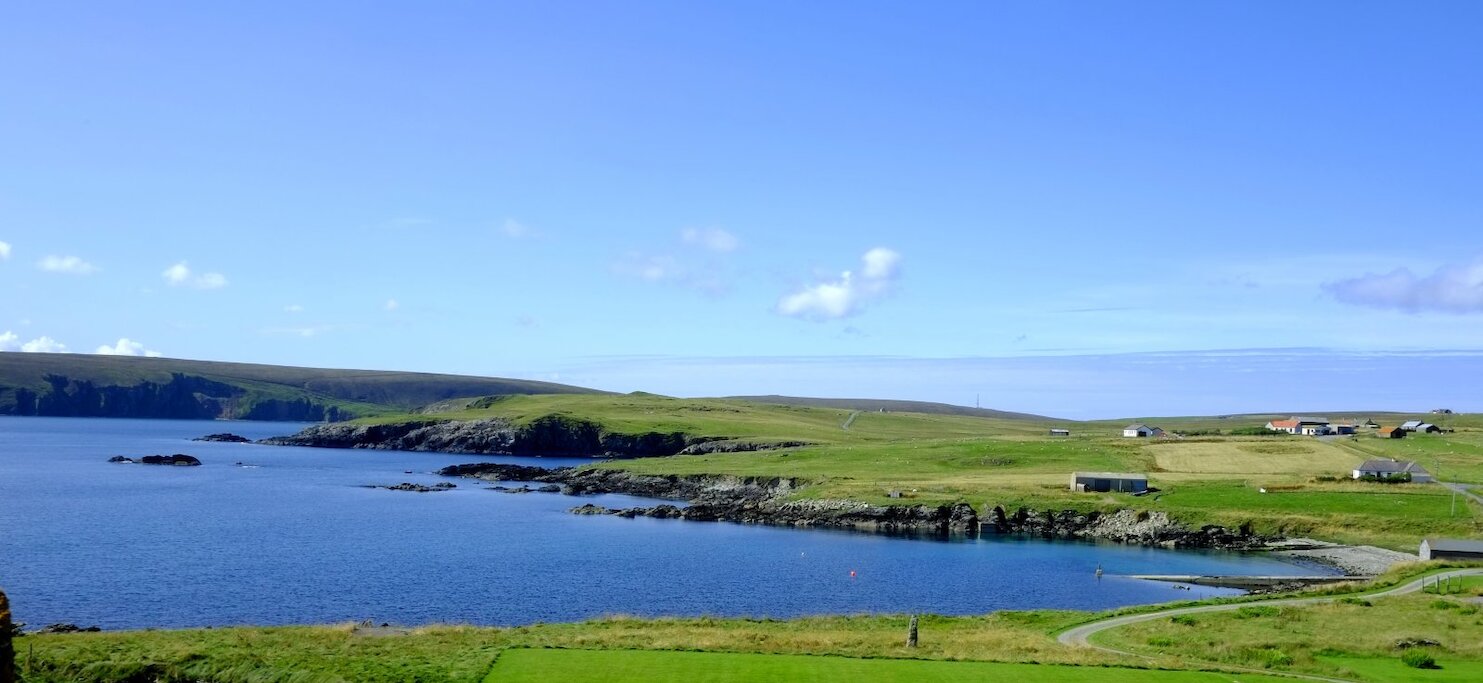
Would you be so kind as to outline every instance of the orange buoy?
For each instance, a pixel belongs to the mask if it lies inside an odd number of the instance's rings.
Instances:
[[[855,569],[850,571],[850,575],[851,579],[856,577],[856,573]]]

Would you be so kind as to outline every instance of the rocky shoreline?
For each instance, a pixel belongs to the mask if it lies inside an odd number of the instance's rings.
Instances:
[[[569,495],[616,493],[684,502],[684,506],[664,504],[649,507],[609,508],[588,503],[571,509],[574,514],[714,521],[810,528],[850,529],[880,533],[942,535],[1019,534],[1051,539],[1093,540],[1175,548],[1259,549],[1272,540],[1246,529],[1211,526],[1191,529],[1169,518],[1165,513],[1125,510],[1109,513],[993,507],[981,514],[966,502],[947,505],[878,505],[846,500],[789,500],[801,482],[791,478],[768,478],[715,475],[641,475],[618,470],[562,468],[549,469],[517,465],[475,463],[447,467],[437,472],[445,476],[468,477],[490,481],[524,481],[559,486],[562,493]]]
[[[294,435],[260,440],[259,444],[331,448],[352,448],[474,454],[551,455],[602,458],[625,458],[743,452],[803,446],[807,442],[757,440],[692,435],[681,432],[651,432],[632,434],[610,432],[597,423],[565,416],[549,415],[520,425],[503,418],[464,421],[428,420],[388,424],[327,424],[311,426]]]

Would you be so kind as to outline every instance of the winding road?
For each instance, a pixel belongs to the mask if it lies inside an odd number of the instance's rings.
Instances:
[[[1133,624],[1181,615],[1231,611],[1252,605],[1273,606],[1303,606],[1332,602],[1345,597],[1381,598],[1418,592],[1426,582],[1454,577],[1483,575],[1483,569],[1461,569],[1439,573],[1376,592],[1306,598],[1277,599],[1169,609],[1146,613],[1114,617],[1077,626],[1061,633],[1057,638],[1060,643],[1066,645],[1088,647],[1114,654],[1139,657],[1148,657],[1142,654],[1101,645],[1090,642],[1091,637],[1104,631]],[[1243,668],[1239,670],[1265,674],[1339,683],[1350,683],[1344,679]]]

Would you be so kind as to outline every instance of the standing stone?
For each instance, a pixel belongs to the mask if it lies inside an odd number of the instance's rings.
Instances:
[[[918,641],[918,615],[913,615],[910,620],[907,641],[907,647],[912,648],[917,647]]]
[[[0,590],[0,683],[16,683],[14,651],[12,640],[12,619],[10,607],[6,595]]]

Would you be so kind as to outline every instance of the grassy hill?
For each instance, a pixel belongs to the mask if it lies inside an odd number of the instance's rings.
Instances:
[[[71,354],[0,353],[0,414],[119,417],[274,419],[307,420],[340,419],[405,412],[436,401],[463,396],[551,393],[596,393],[590,389],[535,381],[421,373],[311,368],[171,359]]]
[[[761,403],[832,408],[866,412],[903,412],[971,416],[1014,420],[1018,419],[1043,421],[1056,419],[1038,415],[931,402],[875,399],[794,397],[777,395],[759,395],[755,396],[732,396],[727,398]]]

